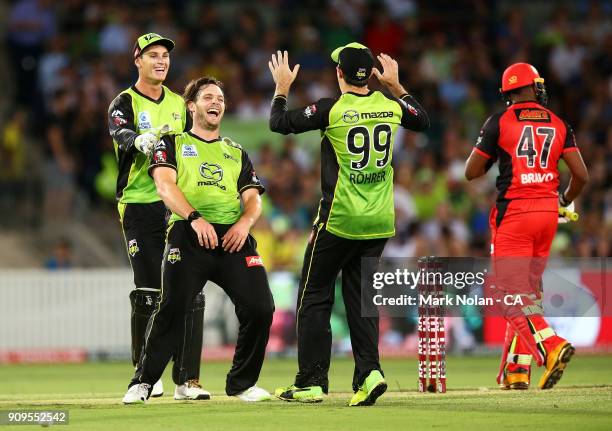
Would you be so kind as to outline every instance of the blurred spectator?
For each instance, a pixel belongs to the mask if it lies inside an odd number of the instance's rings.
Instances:
[[[76,142],[71,139],[72,127],[77,118],[78,111],[76,105],[77,100],[75,95],[65,90],[59,90],[53,97],[46,130],[46,154],[44,211],[45,219],[58,222],[70,219],[75,191],[75,172],[77,167],[76,152]]]
[[[429,45],[424,52],[419,66],[420,72],[426,81],[435,82],[440,82],[449,79],[456,59],[456,53],[448,46],[446,34],[439,32],[428,38]]]
[[[67,44],[65,37],[58,35],[51,39],[48,44],[48,48],[40,58],[38,77],[42,94],[45,99],[49,99],[51,95],[65,85],[59,72],[68,65],[70,61],[68,53],[66,52]]]
[[[580,76],[582,64],[586,54],[585,50],[579,43],[577,33],[570,32],[564,36],[564,41],[556,46],[551,52],[550,57],[550,67],[555,76],[561,83],[566,85],[574,83]]]
[[[61,238],[57,240],[53,247],[52,254],[45,263],[44,267],[49,270],[65,270],[73,268],[72,244],[67,238]]]
[[[6,41],[9,69],[13,71],[5,90],[10,113],[0,128],[0,206],[12,212],[26,198],[33,208],[39,208],[40,196],[24,193],[23,182],[42,175],[45,192],[43,220],[72,221],[75,195],[86,196],[93,210],[116,217],[112,201],[116,163],[106,128],[106,110],[118,88],[126,88],[134,82],[132,49],[136,36],[151,30],[176,40],[168,86],[179,92],[190,79],[209,73],[225,82],[228,115],[262,124],[260,134],[244,140],[268,192],[263,195],[264,214],[253,231],[268,271],[279,274],[277,293],[288,310],[275,318],[272,339],[277,352],[293,339],[292,294],[320,197],[319,139],[314,135],[306,145],[291,137],[278,139],[267,132],[266,119],[274,86],[267,66],[271,53],[287,48],[292,62],[302,66],[294,91],[293,108],[339,93],[329,51],[349,41],[366,42],[375,53],[383,52],[397,56],[402,83],[422,101],[430,116],[431,127],[424,135],[398,131],[393,152],[397,234],[386,246],[385,256],[487,256],[489,251],[489,212],[495,196],[496,167],[483,179],[469,184],[463,179],[463,166],[487,113],[505,109],[498,92],[502,70],[514,61],[526,61],[536,65],[546,81],[552,108],[575,129],[579,148],[591,172],[591,183],[576,203],[582,218],[559,229],[553,250],[555,255],[592,257],[612,254],[612,22],[609,2],[540,2],[533,9],[527,1],[459,2],[451,9],[445,3],[408,0],[337,0],[310,2],[268,2],[262,7],[245,6],[245,2],[202,2],[195,0],[139,2],[15,0],[7,18]],[[53,259],[55,266],[70,265],[70,244],[57,244]],[[394,333],[400,345],[402,334],[414,329],[408,319]],[[566,172],[561,178],[562,188],[567,182]]]
[[[52,0],[19,0],[14,5],[10,12],[8,19],[8,31],[6,37],[9,52],[14,73],[14,79],[16,83],[16,103],[32,106],[37,106],[36,97],[38,62],[47,41],[55,34],[56,28],[55,15],[52,6]]]
[[[403,41],[403,32],[401,27],[398,23],[394,22],[388,12],[382,8],[374,7],[372,10],[373,16],[371,24],[366,28],[364,37],[365,43],[371,50],[375,56],[381,53],[387,54],[395,58],[400,50],[401,45]]]
[[[488,205],[495,186],[490,177],[470,186],[461,177],[462,166],[487,112],[504,109],[498,94],[500,72],[511,62],[519,59],[537,64],[547,81],[553,107],[573,125],[587,165],[591,166],[593,181],[579,203],[585,219],[608,226],[604,232],[589,232],[581,223],[567,227],[569,242],[558,253],[569,253],[573,244],[590,244],[588,253],[595,254],[610,249],[593,240],[598,235],[609,236],[612,202],[610,190],[612,102],[612,28],[609,6],[595,0],[582,8],[544,6],[525,15],[525,4],[502,1],[494,8],[482,1],[448,12],[437,3],[387,0],[371,3],[365,0],[335,1],[298,4],[290,11],[225,4],[203,4],[193,0],[156,2],[149,19],[138,14],[139,4],[128,0],[122,7],[99,0],[53,3],[47,0],[16,0],[11,8],[6,35],[16,82],[15,102],[26,103],[26,114],[38,116],[31,129],[44,131],[46,214],[69,214],[75,193],[81,193],[95,204],[100,190],[108,197],[110,187],[101,187],[102,157],[113,150],[104,128],[104,113],[113,94],[133,81],[131,50],[136,36],[146,31],[159,32],[176,40],[170,86],[179,90],[192,77],[208,73],[225,81],[229,114],[265,125],[273,86],[267,65],[271,52],[286,48],[302,68],[295,90],[296,107],[309,100],[338,95],[335,73],[330,66],[329,51],[352,40],[367,42],[373,51],[397,55],[402,76],[428,109],[433,124],[425,136],[398,132],[394,154],[399,236],[415,238],[435,225],[440,239],[446,235],[439,217],[463,221],[471,235],[460,235],[461,242],[469,238],[469,253],[486,254]],[[272,145],[262,142],[248,142],[260,148],[250,150],[269,189],[264,199],[274,238],[294,229],[308,230],[316,214],[319,190],[317,169],[313,170],[313,158],[318,157],[318,145],[302,145],[290,138]],[[4,127],[3,164],[23,167],[23,147],[18,145],[25,115],[19,113]],[[451,228],[445,246],[453,245],[456,234]],[[106,160],[104,173],[113,172],[113,165]],[[537,38],[528,38],[537,25]],[[40,88],[43,98],[36,98],[35,89]],[[409,227],[420,221],[419,229]]]
[[[13,113],[11,117],[5,125],[0,136],[0,177],[3,182],[10,181],[18,181],[23,179],[25,175],[25,154],[26,156],[25,139],[26,113],[23,109],[18,109]]]
[[[111,14],[109,15],[107,24],[101,30],[99,41],[99,47],[101,54],[109,54],[124,55],[128,56],[131,52],[137,35],[130,23],[131,18],[129,9],[124,7],[118,7],[113,9]]]

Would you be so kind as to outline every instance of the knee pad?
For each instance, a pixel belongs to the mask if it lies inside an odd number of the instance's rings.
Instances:
[[[157,307],[160,300],[160,292],[153,290],[142,290],[136,289],[131,291],[129,295],[133,313],[151,316]]]
[[[179,385],[188,380],[195,379],[199,379],[200,369],[200,363],[203,340],[203,320],[205,304],[205,297],[203,292],[199,292],[194,298],[192,303],[185,314],[184,331],[183,337],[174,356],[173,377],[173,381]]]
[[[160,291],[140,290],[136,289],[130,292],[131,312],[131,330],[132,352],[132,361],[135,366],[138,362],[145,342],[147,327],[151,316],[157,308],[160,298]]]
[[[205,296],[203,292],[199,292],[194,298],[192,305],[189,310],[189,312],[193,312],[201,310],[204,310],[205,306]]]

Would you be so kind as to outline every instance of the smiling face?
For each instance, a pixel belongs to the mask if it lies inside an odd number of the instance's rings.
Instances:
[[[190,101],[188,106],[191,113],[193,114],[194,122],[200,127],[207,130],[215,130],[219,128],[222,119],[225,111],[225,103],[223,90],[215,84],[208,84],[199,89],[195,102]]]
[[[167,48],[161,45],[153,45],[146,48],[144,52],[134,60],[139,72],[139,78],[143,79],[153,84],[160,84],[166,79],[170,64],[170,56]]]

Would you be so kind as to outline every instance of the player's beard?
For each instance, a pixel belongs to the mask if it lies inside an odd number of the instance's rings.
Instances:
[[[211,131],[215,131],[219,129],[222,116],[220,114],[219,118],[219,122],[216,124],[210,123],[206,118],[206,112],[196,112],[196,121],[199,127],[205,130]]]

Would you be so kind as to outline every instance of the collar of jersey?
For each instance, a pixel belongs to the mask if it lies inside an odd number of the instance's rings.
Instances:
[[[522,107],[526,106],[535,105],[543,109],[545,109],[544,107],[539,104],[535,101],[524,101],[522,102],[514,103],[509,106],[508,109],[513,109]]]
[[[133,85],[131,88],[133,91],[142,97],[154,103],[159,104],[164,100],[165,94],[165,89],[162,85],[162,91],[161,95],[158,99],[154,99],[150,97],[145,95],[142,93]]]
[[[209,144],[217,142],[222,140],[222,138],[220,135],[218,138],[211,140],[207,140],[198,136],[190,131],[187,132],[187,133],[194,138],[201,141]]]
[[[361,94],[349,91],[348,91],[342,94],[350,94],[354,96],[361,97],[366,97],[370,96],[373,92],[373,90],[369,90],[367,94]]]

